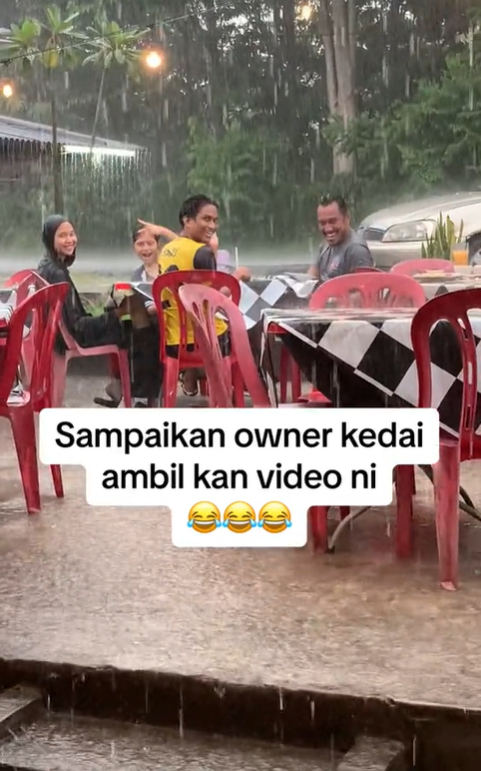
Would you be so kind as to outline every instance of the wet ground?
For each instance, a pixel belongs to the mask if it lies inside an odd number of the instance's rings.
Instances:
[[[479,661],[481,582],[481,531],[463,518],[461,530],[461,590],[453,595],[439,590],[430,485],[419,476],[416,503],[416,557],[410,562],[399,564],[392,557],[392,512],[385,509],[369,512],[354,523],[335,555],[314,555],[308,550],[176,550],[170,542],[170,517],[167,509],[93,508],[86,506],[83,469],[64,468],[65,501],[54,500],[47,468],[42,471],[44,510],[39,516],[27,517],[7,423],[0,421],[0,655],[7,657],[207,675],[238,683],[262,683],[344,693],[481,708]],[[67,406],[90,405],[91,396],[102,389],[100,380],[70,378]],[[478,463],[465,466],[462,481],[476,502],[481,496]]]
[[[197,771],[296,771],[332,771],[338,766],[339,754],[328,750],[299,750],[276,747],[267,744],[212,738],[188,732],[182,737],[175,731],[80,718],[52,716],[15,733],[9,741],[0,746],[0,763],[48,771],[116,771],[121,768],[130,771]]]

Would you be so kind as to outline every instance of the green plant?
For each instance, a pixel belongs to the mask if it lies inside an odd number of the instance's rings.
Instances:
[[[452,251],[455,244],[461,241],[463,236],[464,224],[462,220],[458,231],[448,215],[445,221],[441,213],[431,236],[422,244],[422,258],[428,259],[434,258],[450,260],[452,255]]]
[[[44,9],[44,22],[31,18],[25,19],[19,24],[12,24],[6,35],[9,44],[2,52],[2,61],[7,64],[11,63],[25,75],[32,73],[38,86],[43,88],[43,81],[39,71],[40,65],[46,74],[47,91],[50,108],[50,120],[52,133],[51,152],[55,211],[62,212],[64,207],[62,181],[61,154],[58,139],[58,80],[54,77],[59,70],[66,71],[78,62],[78,48],[87,39],[84,33],[77,31],[75,25],[79,13],[77,10],[66,16],[58,6],[53,5]]]

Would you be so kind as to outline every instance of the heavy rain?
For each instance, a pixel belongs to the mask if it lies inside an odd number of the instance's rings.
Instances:
[[[431,336],[432,368],[421,371],[411,332],[426,302],[468,290],[472,308],[481,308],[481,219],[481,0],[0,0],[0,386],[0,433],[0,767],[34,771],[112,769],[184,771],[455,771],[479,770],[479,709],[478,659],[481,552],[476,465],[458,474],[461,460],[479,461],[481,376],[476,361],[481,339],[480,313],[456,317],[457,335],[448,330],[449,301]],[[158,507],[88,506],[83,468],[36,464],[38,438],[32,416],[47,406],[65,407],[64,439],[76,442],[74,410],[87,407],[419,407],[420,383],[438,411],[445,446],[443,466],[394,469],[390,507],[325,507],[312,500],[307,547],[276,549],[174,548],[163,490],[183,486],[183,471],[164,454],[150,469],[168,481],[158,487]],[[193,240],[225,281],[207,350],[218,345],[217,376],[202,345],[188,293],[176,328],[171,321],[177,294],[154,296],[153,283],[179,269],[169,243]],[[35,343],[48,333],[16,312],[24,302],[59,283],[65,288],[50,347]],[[224,441],[191,425],[188,442],[154,414],[150,446],[165,450],[181,443],[198,449]],[[367,307],[363,288],[312,302],[331,280],[366,271],[382,275]],[[144,438],[140,429],[101,428],[83,441],[112,457],[116,444],[137,447]],[[243,347],[232,346],[231,303],[242,317]],[[301,430],[280,428],[267,453],[291,430],[294,469]],[[329,450],[326,431],[313,419],[308,438]],[[51,280],[41,261],[62,262],[63,281]],[[185,231],[204,208],[212,209],[200,231]],[[50,359],[36,388],[32,386],[47,348]],[[405,288],[396,296],[393,273],[404,273]],[[193,251],[188,270],[207,268]],[[198,208],[183,210],[191,196],[204,196]],[[15,418],[26,403],[32,422]]]

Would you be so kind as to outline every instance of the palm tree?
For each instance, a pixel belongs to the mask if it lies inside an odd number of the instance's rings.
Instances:
[[[47,86],[50,109],[52,136],[52,168],[55,210],[59,212],[63,212],[63,198],[60,150],[58,144],[58,121],[56,85],[54,73],[60,69],[66,69],[78,63],[80,51],[86,40],[86,36],[75,29],[75,21],[79,14],[76,10],[64,18],[61,10],[57,6],[53,5],[45,9],[45,20],[26,19],[19,25],[13,24],[8,33],[9,46],[1,51],[1,59],[20,68],[27,74],[32,72],[37,79],[41,77],[40,66],[47,71]]]
[[[91,34],[90,45],[96,50],[84,59],[84,65],[92,63],[101,69],[101,73],[95,113],[92,129],[90,145],[91,150],[94,148],[104,96],[106,77],[111,67],[115,65],[128,67],[133,65],[139,58],[139,41],[147,34],[148,30],[142,30],[135,28],[124,30],[115,22],[104,19],[98,21],[96,27],[89,27],[87,31]]]

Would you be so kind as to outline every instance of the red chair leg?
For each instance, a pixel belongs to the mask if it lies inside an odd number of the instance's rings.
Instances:
[[[399,559],[406,559],[411,557],[413,548],[412,529],[413,508],[412,493],[412,466],[398,466],[395,470],[396,494],[396,554]]]
[[[205,397],[208,395],[207,384],[207,380],[206,378],[202,378],[199,382],[199,386],[200,394]]]
[[[53,368],[52,377],[53,385],[52,406],[55,408],[60,408],[63,406],[68,364],[68,359],[67,355],[62,356],[58,354],[53,354]]]
[[[412,492],[413,496],[416,495],[416,491],[415,472],[415,467],[413,466],[414,467],[410,467],[412,472]]]
[[[324,506],[311,506],[308,511],[308,519],[310,532],[312,536],[314,551],[318,550],[327,551],[328,543],[328,530],[327,526],[328,518],[328,508]]]
[[[54,487],[55,493],[57,498],[64,498],[64,492],[62,475],[61,471],[61,467],[58,465],[51,465],[50,469]]]
[[[280,352],[280,369],[279,373],[280,389],[280,403],[284,404],[287,403],[287,388],[289,377],[289,371],[290,355],[288,351],[283,345]]]
[[[179,361],[176,359],[167,357],[164,366],[164,371],[162,387],[161,404],[163,408],[175,408],[176,404],[179,375]]]
[[[291,392],[292,402],[295,403],[297,402],[301,395],[302,390],[301,385],[301,372],[299,367],[292,357],[290,361],[291,368],[290,372],[291,380]]]
[[[244,384],[239,368],[235,362],[231,367],[231,374],[233,393],[233,403],[236,408],[245,408],[245,397]]]
[[[128,357],[127,353],[120,349],[118,357],[118,365],[121,383],[124,405],[127,409],[132,407],[130,372]]]
[[[28,514],[38,513],[41,509],[39,476],[38,467],[34,415],[32,409],[19,407],[10,409],[9,414],[19,465]]]
[[[457,588],[458,580],[459,534],[459,496],[460,474],[460,452],[459,445],[453,443],[452,445],[440,444],[439,462],[433,466],[434,478],[436,528],[440,569],[440,580],[442,588],[453,591]]]

